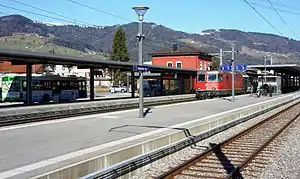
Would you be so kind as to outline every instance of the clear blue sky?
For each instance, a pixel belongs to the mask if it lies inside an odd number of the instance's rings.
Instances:
[[[217,29],[224,28],[232,28],[247,31],[252,31],[279,34],[242,0],[152,0],[75,0],[75,1],[86,4],[109,13],[114,14],[130,21],[137,21],[137,16],[131,7],[135,5],[148,5],[150,8],[145,17],[145,21],[164,25],[171,28],[187,32],[199,33],[203,30],[211,28]],[[128,23],[127,21],[121,20],[112,16],[91,10],[81,6],[72,3],[67,0],[18,0],[18,1],[64,15],[75,19],[102,26]],[[298,37],[300,36],[300,28],[299,24],[300,10],[300,0],[271,0],[274,6],[279,12]],[[270,7],[266,0],[247,0],[251,3],[257,3],[255,7],[261,13],[285,36],[299,40],[285,25],[274,11]],[[52,22],[58,22],[60,21],[5,8],[0,7],[0,12],[10,13],[8,14],[17,13],[26,16],[34,20]],[[42,14],[48,13],[40,11],[16,3],[9,0],[1,0],[0,5],[5,5]],[[55,15],[47,14],[53,16]]]

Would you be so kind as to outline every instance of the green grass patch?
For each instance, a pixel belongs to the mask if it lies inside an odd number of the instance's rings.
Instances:
[[[40,52],[49,53],[54,50],[54,54],[61,55],[79,57],[81,57],[99,59],[104,59],[104,57],[99,55],[93,55],[73,49],[61,46],[56,45],[48,42],[51,38],[47,37],[44,37],[33,34],[25,34],[23,35],[19,35],[0,37],[0,49],[10,49],[26,51],[35,52]]]
[[[95,87],[95,92],[108,92],[109,90],[109,88]]]

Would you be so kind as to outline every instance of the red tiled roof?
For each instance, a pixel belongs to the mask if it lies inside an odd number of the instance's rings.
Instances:
[[[192,47],[179,47],[181,48],[177,48],[176,52],[175,50],[174,52],[172,48],[167,48],[163,50],[157,52],[149,53],[152,57],[156,56],[179,56],[194,55],[198,55],[208,57],[213,57],[207,53],[202,51],[199,49]]]

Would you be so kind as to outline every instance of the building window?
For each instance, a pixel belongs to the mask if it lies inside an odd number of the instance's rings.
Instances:
[[[177,61],[176,64],[177,69],[178,68],[182,68],[182,62],[181,61]]]
[[[203,70],[203,64],[201,60],[200,63],[200,70]]]
[[[204,70],[207,70],[207,64],[208,63],[204,62]]]
[[[173,63],[171,62],[167,62],[167,67],[173,67]]]

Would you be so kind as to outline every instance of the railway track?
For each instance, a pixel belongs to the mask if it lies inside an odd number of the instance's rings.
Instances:
[[[280,145],[280,140],[277,140],[279,135],[293,123],[300,115],[300,102],[299,102],[291,106],[270,117],[246,130],[238,134],[219,144],[210,144],[210,149],[199,155],[168,171],[157,178],[225,178],[258,178],[264,168],[264,166],[268,164],[268,160],[275,156],[275,153]]]

